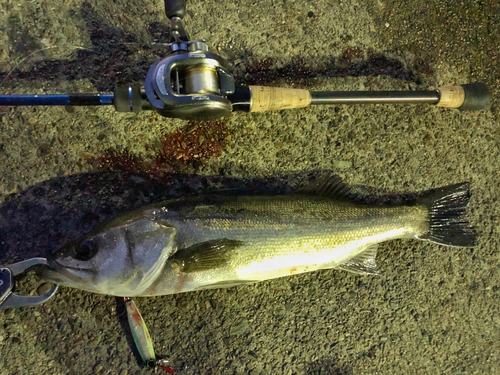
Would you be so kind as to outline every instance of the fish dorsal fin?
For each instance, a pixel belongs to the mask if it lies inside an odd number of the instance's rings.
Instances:
[[[374,275],[378,274],[377,266],[375,260],[378,248],[378,244],[374,244],[369,246],[362,252],[353,258],[343,265],[339,266],[340,269],[358,274],[365,275]]]
[[[297,193],[302,194],[310,195],[321,196],[340,199],[348,199],[350,194],[351,194],[351,190],[348,185],[345,184],[339,176],[331,174],[324,174],[316,177],[311,181],[304,187],[298,190]]]
[[[176,262],[180,265],[181,271],[187,273],[212,269],[222,267],[230,260],[235,250],[243,245],[242,241],[230,239],[218,239],[197,244],[187,248],[179,250],[172,256],[171,261]]]

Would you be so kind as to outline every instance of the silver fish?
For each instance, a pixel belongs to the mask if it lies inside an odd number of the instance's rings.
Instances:
[[[406,238],[425,240],[445,245],[472,247],[477,236],[464,217],[470,196],[469,185],[465,183],[437,189],[408,204],[388,206],[372,206],[353,203],[349,198],[351,190],[336,177],[329,177],[315,182],[295,194],[270,196],[242,196],[212,195],[173,200],[143,210],[122,215],[80,240],[61,249],[49,262],[52,269],[44,272],[45,278],[59,284],[99,293],[120,296],[153,296],[247,284],[269,279],[323,269],[337,268],[363,274],[373,274],[377,272],[375,261],[377,245],[388,240]]]

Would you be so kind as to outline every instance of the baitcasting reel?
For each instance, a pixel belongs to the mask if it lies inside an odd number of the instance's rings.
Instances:
[[[34,95],[0,95],[0,106],[45,105],[84,106],[105,105],[113,105],[118,112],[139,112],[143,110],[154,110],[166,117],[194,120],[207,120],[227,116],[233,111],[254,112],[306,107],[310,105],[343,104],[418,103],[426,103],[449,108],[457,108],[461,110],[480,110],[488,107],[491,94],[487,86],[480,82],[466,84],[461,86],[449,86],[427,91],[345,91],[311,92],[307,90],[259,86],[235,87],[234,79],[228,71],[227,64],[220,56],[209,52],[204,40],[190,40],[181,20],[186,15],[186,0],[165,0],[166,13],[171,23],[172,43],[155,45],[170,49],[170,54],[165,58],[156,62],[150,67],[144,82],[144,87],[135,86],[115,88],[114,94]]]
[[[225,61],[219,56],[209,52],[204,40],[189,41],[189,37],[182,24],[182,18],[186,12],[186,1],[169,1],[165,0],[166,13],[171,22],[173,42],[166,44],[154,44],[172,49],[171,54],[162,60],[156,62],[150,67],[144,83],[144,90],[148,101],[162,116],[189,119],[207,119],[223,117],[229,115],[232,110],[232,105],[227,96],[234,93],[235,89],[234,79],[227,70]],[[127,111],[127,106],[134,111],[142,104],[143,97],[139,88],[118,88],[115,92],[116,103],[123,101],[123,110]]]

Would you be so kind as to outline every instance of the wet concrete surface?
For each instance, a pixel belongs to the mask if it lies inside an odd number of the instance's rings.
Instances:
[[[229,119],[206,123],[167,119],[154,113],[122,114],[111,108],[0,107],[0,264],[4,264],[34,256],[47,256],[67,241],[78,237],[118,213],[173,196],[230,186],[283,192],[303,182],[306,174],[318,170],[331,170],[351,185],[372,186],[377,193],[411,193],[467,180],[473,185],[469,216],[480,234],[475,249],[450,248],[406,239],[380,245],[378,259],[381,276],[356,276],[342,271],[326,270],[238,288],[136,300],[150,329],[157,353],[169,357],[188,374],[394,374],[409,373],[492,374],[500,372],[499,257],[499,144],[498,115],[500,5],[494,1],[378,1],[374,2],[285,0],[233,1],[189,1],[185,23],[192,38],[206,38],[211,49],[228,60],[239,83],[308,88],[314,90],[414,90],[479,81],[487,83],[493,94],[491,109],[478,112],[464,112],[425,105],[385,105],[314,107],[257,114],[234,113]],[[161,1],[0,1],[0,93],[111,92],[116,85],[142,81],[150,65],[166,53],[151,46],[152,41],[166,41],[170,31]],[[0,312],[0,374],[141,374],[150,372],[138,365],[123,319],[123,306],[114,298],[65,288],[44,306]],[[21,289],[36,291],[41,282],[32,272],[18,282]]]

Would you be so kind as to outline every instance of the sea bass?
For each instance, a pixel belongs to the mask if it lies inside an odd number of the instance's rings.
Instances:
[[[51,268],[44,272],[44,278],[59,284],[98,293],[126,297],[163,295],[214,288],[230,287],[317,270],[337,268],[364,274],[377,273],[375,258],[378,243],[394,239],[409,238],[429,241],[443,245],[472,247],[477,236],[464,217],[470,196],[469,184],[465,183],[445,187],[423,195],[415,200],[402,205],[373,206],[354,203],[350,198],[350,189],[337,177],[328,177],[312,183],[297,193],[284,195],[210,195],[172,200],[145,209],[120,216],[81,239],[62,248],[49,262]]]

